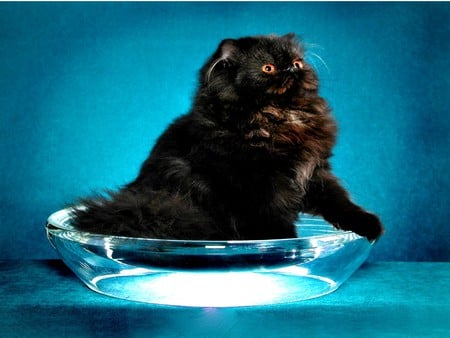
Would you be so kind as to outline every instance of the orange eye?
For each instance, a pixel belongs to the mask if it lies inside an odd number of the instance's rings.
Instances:
[[[265,65],[261,68],[264,73],[269,74],[273,74],[275,71],[275,66],[272,64],[267,64]]]
[[[298,60],[297,60],[293,62],[293,66],[297,69],[303,69],[303,65],[302,61]]]

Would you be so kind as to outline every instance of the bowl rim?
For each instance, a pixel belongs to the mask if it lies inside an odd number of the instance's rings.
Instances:
[[[363,237],[349,230],[344,230],[336,228],[326,221],[322,217],[304,213],[300,213],[300,215],[305,215],[310,218],[322,222],[317,226],[326,226],[330,229],[327,233],[289,238],[272,239],[250,240],[194,240],[172,239],[164,239],[140,237],[133,237],[114,235],[101,234],[79,230],[71,226],[65,226],[64,222],[71,217],[69,212],[77,207],[67,207],[54,212],[48,217],[46,225],[46,231],[55,234],[62,231],[80,235],[80,237],[88,237],[92,240],[103,240],[107,239],[111,241],[129,241],[146,243],[176,245],[209,246],[212,248],[220,246],[229,245],[235,246],[239,245],[246,246],[253,245],[266,246],[291,242],[294,243],[314,239],[314,240],[327,241],[331,239],[336,240],[336,237],[343,239],[350,236],[354,239],[364,238]],[[309,225],[301,224],[295,226],[301,227]],[[311,223],[309,226],[313,226]]]

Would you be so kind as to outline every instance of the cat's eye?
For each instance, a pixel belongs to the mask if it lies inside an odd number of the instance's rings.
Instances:
[[[293,63],[293,65],[295,68],[301,70],[299,69],[303,69],[303,62],[300,60],[295,60]]]
[[[276,69],[274,65],[272,64],[266,64],[261,68],[264,73],[268,74],[272,74],[274,73]]]

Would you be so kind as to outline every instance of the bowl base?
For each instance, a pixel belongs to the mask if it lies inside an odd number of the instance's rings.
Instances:
[[[86,284],[93,290],[106,295],[123,299],[154,304],[199,307],[229,307],[277,304],[294,302],[322,296],[335,290],[338,286],[337,282],[318,276],[308,275],[308,270],[300,267],[290,267],[273,271],[210,272],[164,272],[158,273],[154,271],[148,273],[147,269],[139,268],[124,271],[120,274],[98,276]]]

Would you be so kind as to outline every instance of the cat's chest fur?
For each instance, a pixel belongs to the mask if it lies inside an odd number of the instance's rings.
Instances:
[[[245,161],[267,162],[271,164],[270,173],[282,173],[286,175],[292,174],[299,183],[303,184],[302,180],[309,179],[316,166],[329,157],[335,138],[335,123],[328,115],[321,115],[305,111],[300,108],[284,107],[272,105],[267,105],[256,111],[238,124],[238,129],[234,136],[241,148],[235,152],[241,152],[241,158]]]
[[[320,161],[321,156],[316,153],[318,143],[327,138],[327,133],[310,133],[311,128],[321,129],[320,122],[314,121],[313,117],[300,110],[279,107],[272,105],[267,105],[253,112],[235,123],[235,127],[218,132],[215,144],[223,144],[227,150],[218,152],[213,156],[208,156],[209,166],[216,172],[217,178],[221,183],[222,189],[236,195],[259,200],[265,199],[269,203],[279,195],[287,196],[291,194],[297,196],[303,195],[307,183]]]

